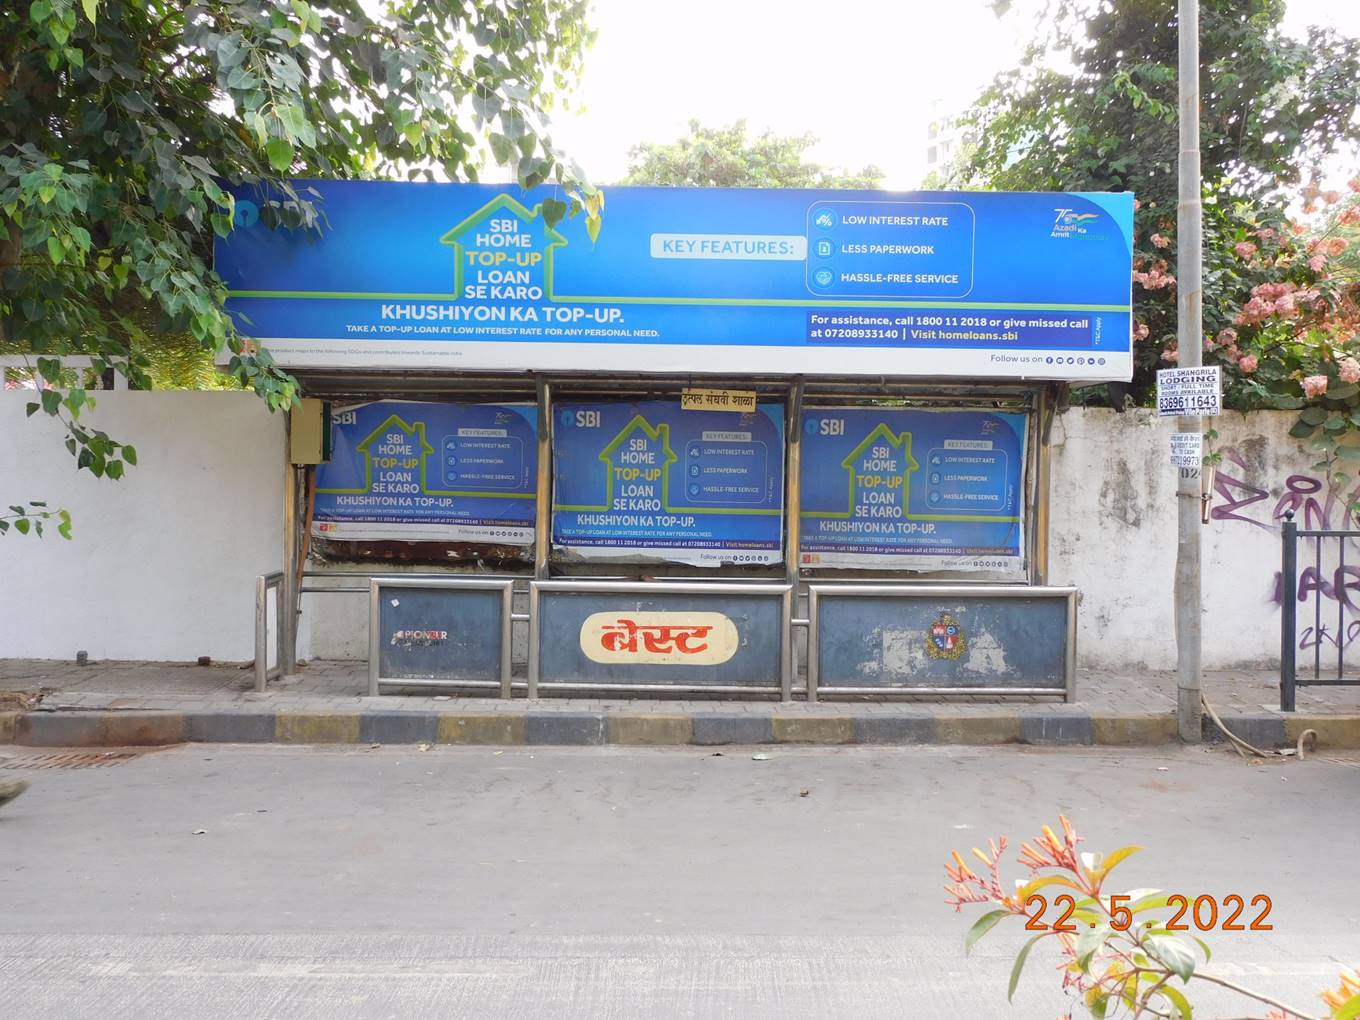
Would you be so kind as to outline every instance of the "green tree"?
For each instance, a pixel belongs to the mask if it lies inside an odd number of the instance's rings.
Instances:
[[[965,186],[1015,190],[1128,190],[1139,198],[1135,244],[1135,400],[1146,400],[1153,385],[1153,369],[1175,359],[1175,210],[1177,187],[1177,29],[1175,0],[1104,0],[1092,14],[1081,0],[1052,0],[1041,13],[1036,34],[1018,66],[998,76],[967,117],[977,145],[958,172]],[[1303,290],[1335,291],[1335,281],[1277,240],[1293,236],[1288,208],[1330,155],[1360,144],[1360,42],[1314,27],[1301,42],[1281,32],[1285,0],[1201,0],[1201,118],[1205,213],[1205,336],[1213,337],[1237,325],[1254,289],[1288,271],[1290,285]],[[1298,386],[1289,394],[1247,371],[1228,358],[1229,398],[1239,406],[1298,406]],[[1261,231],[1274,244],[1269,265],[1237,255],[1239,244],[1261,244]],[[1316,310],[1323,318],[1339,298],[1333,293]],[[1299,367],[1288,365],[1282,377],[1292,380]]]
[[[296,384],[224,314],[225,287],[211,268],[211,240],[231,231],[235,206],[226,186],[252,183],[278,199],[265,203],[260,217],[272,226],[324,230],[325,212],[311,190],[289,180],[310,176],[474,179],[488,159],[512,168],[525,187],[553,180],[563,185],[563,200],[544,204],[550,220],[583,210],[595,228],[603,198],[552,145],[544,120],[556,97],[572,88],[591,37],[584,0],[318,0],[15,0],[0,11],[0,345],[32,356],[36,372],[48,385],[29,408],[62,418],[78,468],[115,479],[136,461],[135,450],[79,420],[91,398],[52,355],[91,354],[98,372],[116,368],[138,386],[146,386],[148,335],[188,335],[205,352],[230,352],[228,371],[278,410],[295,400]]]
[[[745,120],[739,120],[727,127],[704,127],[696,120],[690,120],[688,134],[673,143],[643,143],[630,149],[628,173],[621,184],[674,186],[880,189],[884,172],[873,164],[855,172],[829,167],[807,160],[807,150],[818,142],[814,135],[780,136],[768,131],[750,138]]]

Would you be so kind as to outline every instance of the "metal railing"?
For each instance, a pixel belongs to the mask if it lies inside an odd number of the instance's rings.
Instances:
[[[279,571],[257,577],[255,598],[255,691],[265,692],[267,682],[282,676],[285,657],[284,643],[286,602],[283,591],[284,573]],[[275,599],[274,628],[275,664],[271,667],[268,662],[269,642],[269,619],[268,604],[270,591],[274,592]]]
[[[1293,510],[1288,510],[1283,523],[1280,586],[1281,628],[1280,706],[1282,711],[1293,712],[1296,707],[1296,688],[1302,686],[1360,686],[1360,678],[1345,679],[1345,656],[1347,643],[1360,633],[1360,619],[1346,624],[1346,611],[1349,603],[1346,558],[1346,542],[1360,540],[1360,530],[1299,529]],[[1313,595],[1313,624],[1305,632],[1304,645],[1310,645],[1313,653],[1312,678],[1299,678],[1297,656],[1300,645],[1298,633],[1299,540],[1312,540],[1312,564],[1304,567]],[[1324,640],[1336,647],[1336,679],[1324,679],[1322,652]],[[1323,597],[1330,592],[1336,603],[1336,631],[1329,639],[1326,635],[1331,613],[1323,620]],[[1324,555],[1324,541],[1335,542],[1336,565],[1330,586],[1323,575],[1323,565],[1333,561]]]

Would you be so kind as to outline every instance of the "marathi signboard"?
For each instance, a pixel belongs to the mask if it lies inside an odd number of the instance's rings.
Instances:
[[[675,400],[634,403],[564,404],[555,406],[553,545],[571,555],[590,559],[654,559],[708,566],[730,563],[776,564],[782,560],[783,460],[783,406],[763,403],[752,413],[683,410]]]
[[[317,467],[314,533],[322,537],[347,540],[453,541],[530,546],[533,541],[537,452],[535,407],[383,401],[336,409],[332,416],[333,459]]]
[[[805,566],[929,570],[1019,570],[1023,563],[1023,488],[1027,419],[1023,414],[969,411],[934,411],[899,408],[821,408],[804,412],[801,493],[800,563]]]
[[[236,230],[216,244],[216,267],[232,291],[228,304],[246,334],[264,341],[278,361],[289,367],[444,368],[455,370],[574,370],[586,365],[613,372],[760,373],[1104,380],[1131,379],[1132,195],[1095,193],[934,193],[610,187],[603,229],[592,243],[580,217],[547,227],[541,215],[543,200],[562,197],[552,188],[391,182],[311,181],[326,224],[320,232],[272,229],[260,217],[260,204],[275,198],[250,187],[237,189]]]

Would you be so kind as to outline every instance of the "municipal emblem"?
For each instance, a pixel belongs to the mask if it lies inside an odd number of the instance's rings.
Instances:
[[[942,613],[931,626],[927,635],[927,652],[934,659],[957,660],[966,652],[967,643],[961,624],[948,613]]]

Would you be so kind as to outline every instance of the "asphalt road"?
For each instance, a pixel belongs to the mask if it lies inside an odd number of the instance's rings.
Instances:
[[[117,768],[0,772],[0,778],[29,777],[33,789],[0,811],[0,1012],[6,1019],[511,1017],[524,1018],[742,1017],[1052,1017],[1072,1007],[1058,989],[1054,949],[1036,949],[1012,1006],[1005,999],[1011,959],[1022,940],[1018,925],[999,928],[968,958],[961,943],[974,914],[957,915],[944,904],[942,864],[948,853],[1005,833],[1018,843],[1064,811],[1097,851],[1135,842],[1147,848],[1121,868],[1122,886],[1273,898],[1272,933],[1212,934],[1215,972],[1321,1013],[1317,995],[1343,967],[1360,965],[1359,760],[1247,766],[1226,752],[935,748],[762,750],[770,759],[752,760],[753,749],[476,749],[215,747],[198,745],[149,753]],[[1196,988],[1203,1017],[1261,1015]]]

